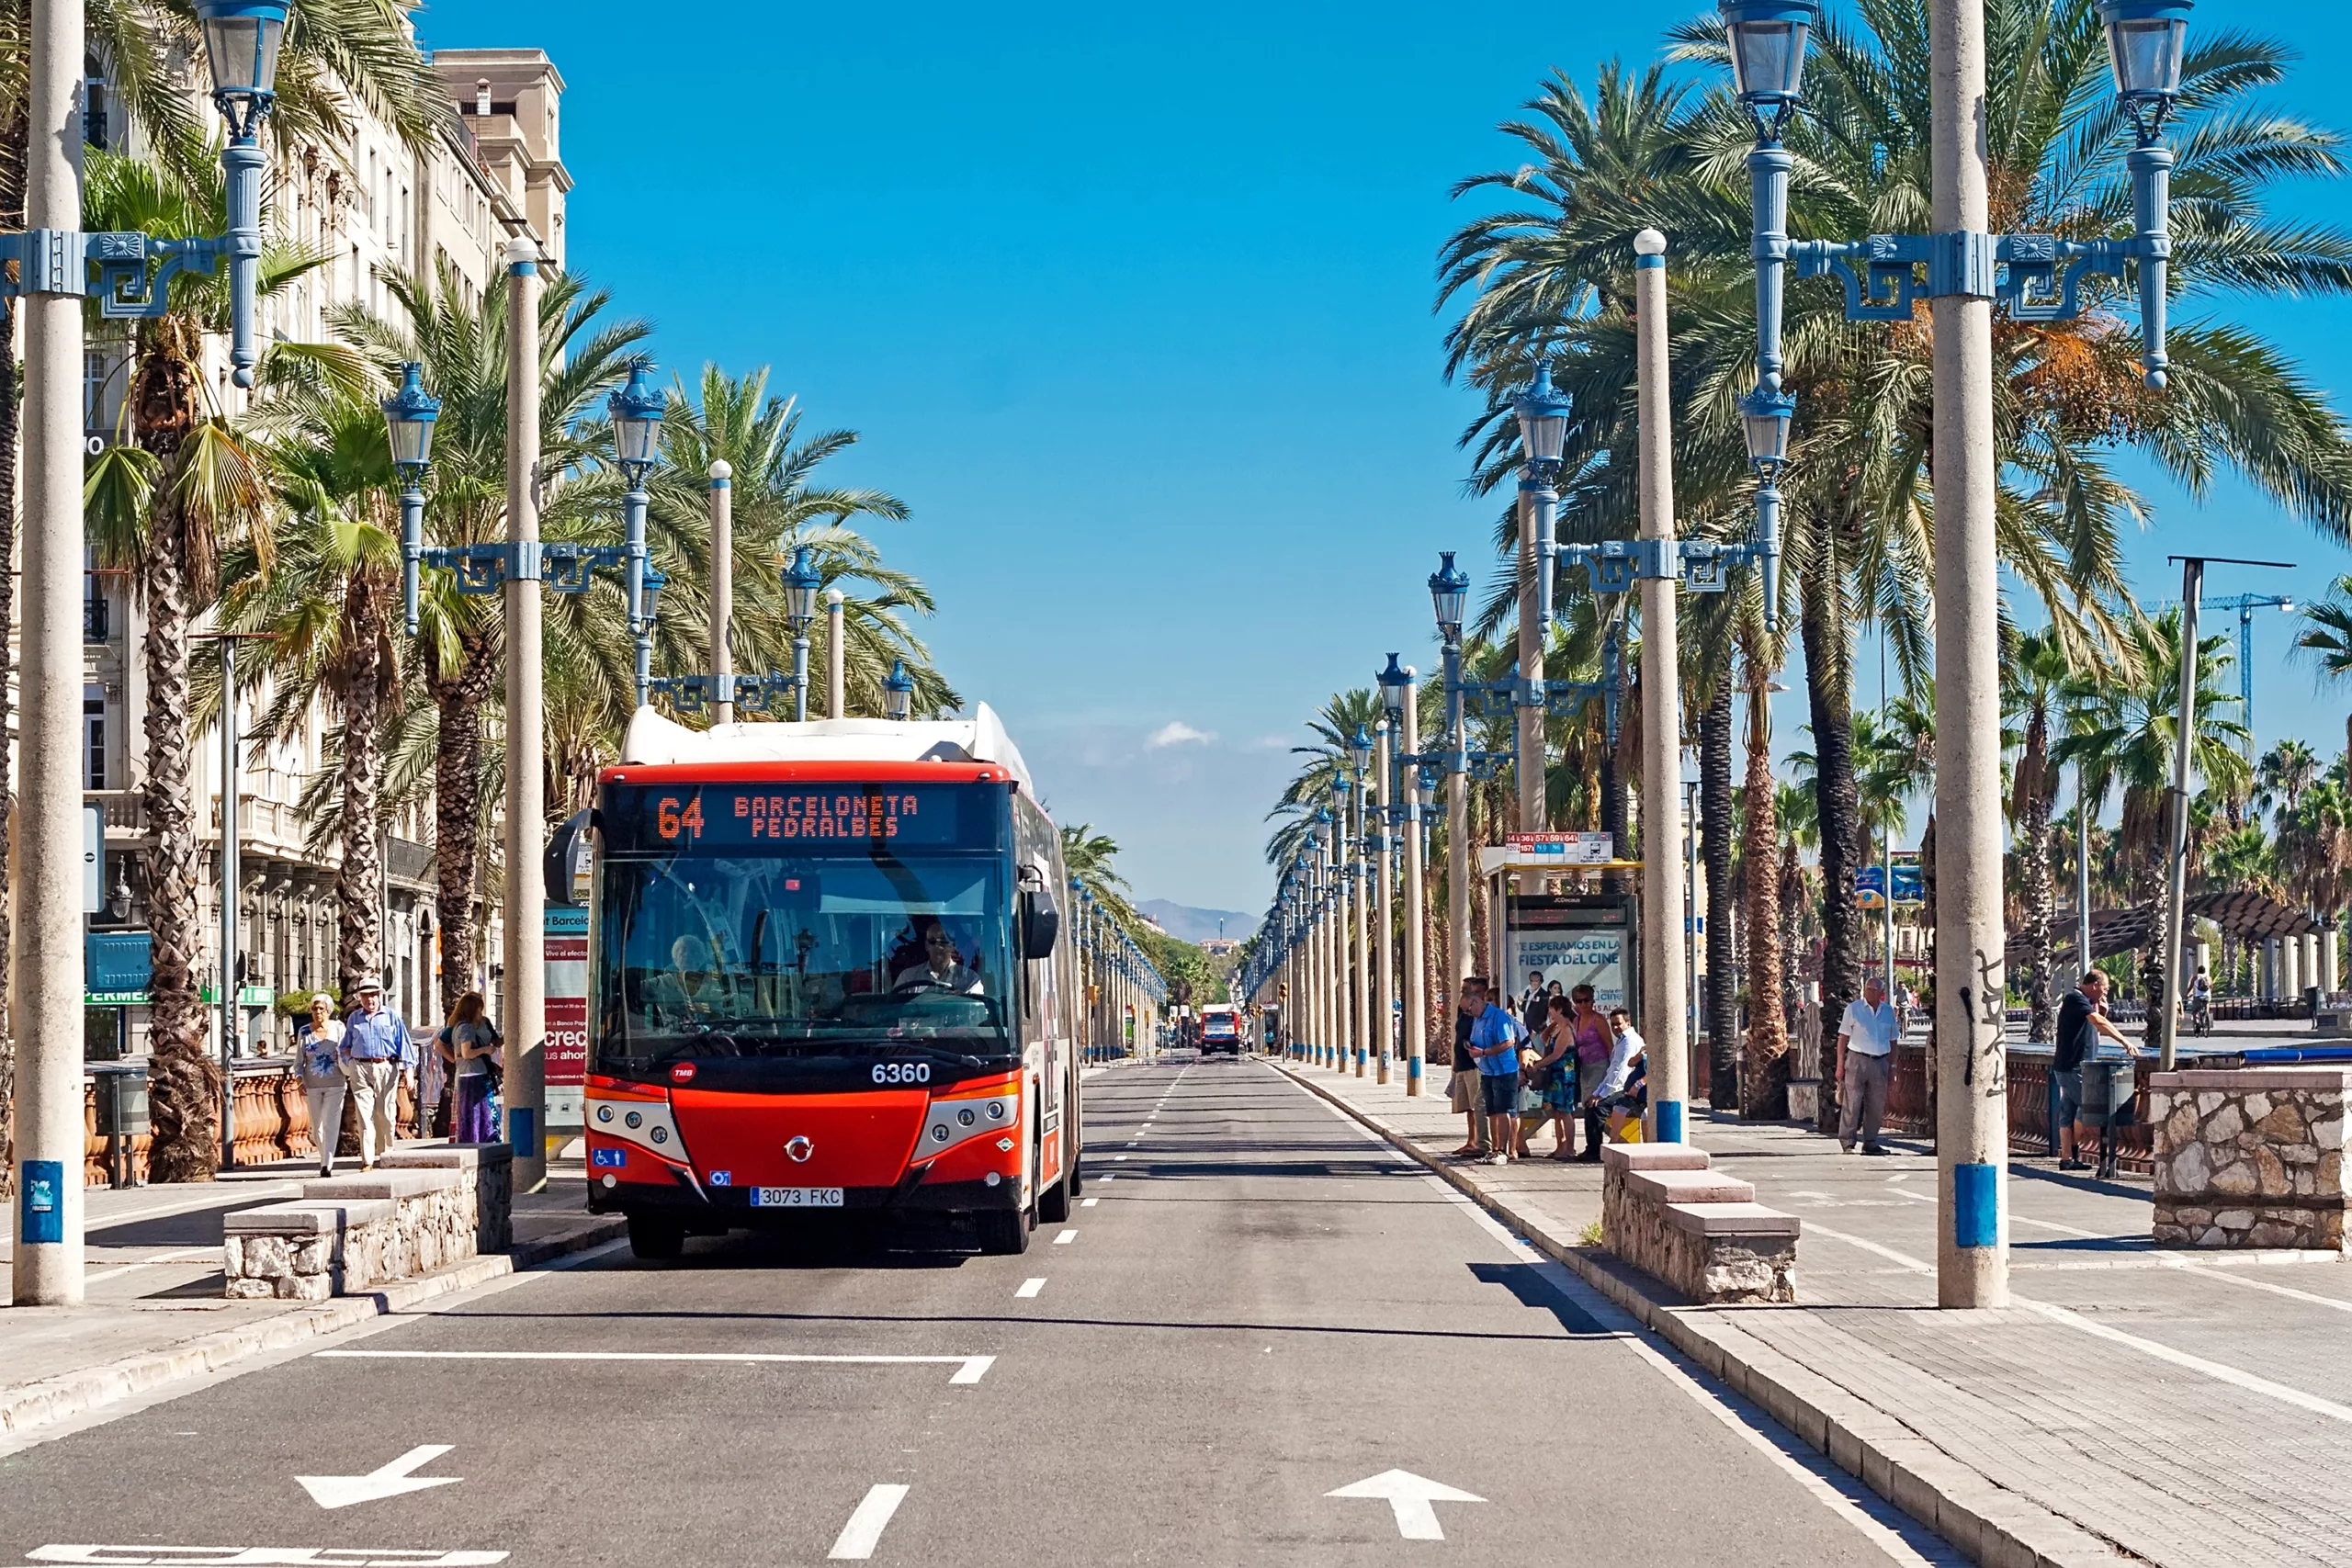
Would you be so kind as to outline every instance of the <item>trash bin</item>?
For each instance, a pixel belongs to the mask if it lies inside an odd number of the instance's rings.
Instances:
[[[107,1165],[111,1187],[119,1189],[141,1185],[134,1159],[134,1140],[150,1131],[148,1069],[143,1064],[96,1064],[89,1068],[96,1079],[98,1127],[107,1140]]]
[[[2319,985],[2305,987],[2302,993],[2305,1005],[2305,1015],[2316,1024],[2320,1019],[2324,1008],[2323,989]]]

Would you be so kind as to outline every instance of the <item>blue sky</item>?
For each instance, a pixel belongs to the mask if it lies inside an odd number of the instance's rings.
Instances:
[[[428,46],[542,46],[564,73],[571,261],[653,322],[664,367],[768,366],[817,426],[854,427],[865,438],[830,477],[893,490],[914,517],[876,530],[892,558],[927,579],[942,606],[924,634],[959,687],[1004,714],[1057,815],[1111,832],[1139,895],[1255,912],[1268,895],[1261,818],[1289,772],[1304,718],[1338,687],[1366,682],[1387,649],[1432,668],[1425,579],[1442,547],[1483,562],[1496,504],[1465,495],[1458,438],[1476,405],[1443,381],[1432,286],[1435,248],[1466,212],[1446,196],[1456,178],[1517,161],[1496,130],[1555,67],[1589,87],[1601,61],[1652,59],[1664,28],[1697,7],[1651,4],[1487,12],[1391,3],[1118,7],[806,6],[708,0],[648,29],[644,7],[577,0],[560,12],[485,0],[441,0],[419,17]],[[2134,586],[2151,602],[2178,592],[2165,555],[2187,547],[2298,561],[2296,573],[2216,573],[2208,593],[2314,592],[2352,558],[2233,485],[2198,503],[2158,483],[2156,526],[2132,543]],[[2257,730],[2341,745],[2343,705],[2288,661],[2285,616],[2257,623]],[[2324,120],[2337,108],[2319,85],[2352,65],[2294,3],[2207,3],[2197,19],[2287,37],[2309,56],[2278,104]],[[2327,388],[2352,378],[2352,302],[2265,307],[2253,324],[2290,337]]]

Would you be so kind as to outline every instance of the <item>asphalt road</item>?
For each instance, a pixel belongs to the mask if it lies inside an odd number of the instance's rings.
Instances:
[[[679,1263],[643,1266],[613,1248],[12,1452],[0,1449],[0,1563],[92,1562],[261,1565],[798,1564],[843,1560],[934,1564],[1544,1562],[1826,1566],[1959,1562],[1743,1405],[1691,1380],[1557,1266],[1540,1259],[1419,1168],[1257,1062],[1181,1058],[1089,1077],[1087,1195],[1068,1226],[1043,1228],[1023,1258],[978,1258],[945,1235],[694,1240]],[[373,1499],[324,1507],[353,1490],[296,1477],[358,1477],[390,1465]],[[1401,1498],[1331,1495],[1399,1470]],[[460,1481],[397,1492],[400,1477]]]

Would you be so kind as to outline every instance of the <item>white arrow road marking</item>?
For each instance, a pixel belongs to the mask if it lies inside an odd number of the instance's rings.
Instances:
[[[452,1450],[452,1445],[421,1445],[363,1476],[299,1476],[295,1478],[322,1508],[331,1510],[447,1484],[461,1479],[457,1477],[416,1478],[409,1473]]]
[[[1436,1501],[1483,1503],[1486,1499],[1397,1468],[1325,1494],[1336,1498],[1375,1498],[1388,1502],[1403,1540],[1443,1540],[1444,1537],[1432,1505]]]
[[[864,1560],[871,1558],[883,1532],[910,1488],[906,1484],[880,1483],[871,1488],[853,1513],[828,1554],[831,1560]]]

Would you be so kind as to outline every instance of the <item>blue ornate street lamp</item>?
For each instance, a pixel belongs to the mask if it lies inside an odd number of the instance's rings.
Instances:
[[[394,462],[402,478],[403,596],[407,633],[418,631],[421,569],[427,567],[455,571],[460,594],[499,593],[508,581],[544,581],[554,591],[577,594],[588,591],[595,570],[622,570],[635,657],[637,701],[642,706],[650,693],[650,666],[660,591],[667,580],[650,566],[646,540],[646,471],[651,467],[664,399],[649,383],[650,361],[633,363],[628,381],[608,399],[616,456],[629,487],[624,498],[625,544],[617,547],[556,541],[515,541],[430,548],[422,542],[423,476],[430,456],[431,426],[441,405],[423,389],[423,367],[413,361],[402,366],[402,388],[382,404]]]
[[[227,124],[228,139],[222,153],[228,230],[220,236],[163,240],[141,232],[42,230],[0,236],[0,259],[18,262],[16,277],[0,281],[0,293],[96,294],[104,319],[160,319],[169,309],[169,282],[182,271],[211,275],[224,258],[229,263],[232,378],[238,387],[251,387],[258,359],[254,321],[259,262],[262,255],[261,203],[267,157],[258,147],[257,130],[274,107],[277,60],[288,13],[288,0],[198,0],[196,7],[214,85],[213,100]],[[98,269],[95,286],[88,274],[92,265]]]
[[[649,501],[644,479],[656,459],[659,431],[667,399],[650,383],[650,363],[640,356],[632,363],[628,381],[607,398],[607,411],[613,431],[615,455],[628,487],[624,496],[624,574],[631,632],[636,642],[637,702],[642,706],[649,696],[654,613],[645,595],[649,558],[646,521]]]
[[[2125,161],[2133,185],[2136,233],[2129,240],[2071,241],[2046,234],[1998,235],[1962,231],[1928,235],[1876,235],[1854,242],[1792,240],[1787,233],[1791,156],[1782,142],[1787,125],[1797,110],[1807,34],[1819,11],[1811,0],[1721,0],[1739,101],[1749,110],[1758,139],[1749,157],[1757,285],[1759,393],[1785,400],[1781,332],[1782,278],[1791,263],[1801,277],[1836,274],[1844,285],[1846,317],[1852,321],[1909,321],[1918,290],[1916,268],[1926,266],[1929,298],[1962,296],[1998,299],[2017,321],[2070,321],[2081,312],[2080,283],[2087,274],[2124,277],[2127,264],[2138,264],[2143,369],[2151,389],[2165,385],[2165,274],[2170,247],[2166,218],[2171,153],[2159,138],[2178,95],[2189,0],[2101,0],[2120,107],[2133,121],[2138,143]],[[1786,425],[1793,400],[1758,403],[1753,396],[1743,404],[1751,458],[1760,476],[1786,459]],[[1769,415],[1781,421],[1777,447],[1755,422]]]
[[[402,550],[405,565],[403,583],[406,626],[412,636],[418,626],[418,566],[423,557],[422,519],[425,498],[421,485],[430,461],[435,424],[442,404],[423,389],[421,364],[413,362],[403,365],[403,381],[398,391],[381,402],[393,461],[401,481]]]
[[[824,584],[808,546],[799,546],[782,579],[786,599],[786,617],[793,642],[796,721],[806,721],[808,681],[808,628],[818,615],[818,600]]]
[[[885,682],[885,705],[887,716],[892,720],[904,721],[910,717],[912,696],[915,683],[906,670],[903,660],[894,661],[893,670]]]

